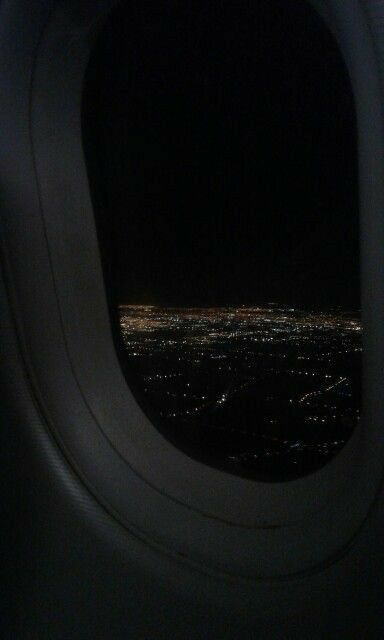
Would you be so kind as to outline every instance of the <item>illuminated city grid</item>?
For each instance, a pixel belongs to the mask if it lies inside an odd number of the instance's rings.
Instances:
[[[303,475],[323,465],[344,445],[360,417],[361,391],[361,325],[358,314],[306,312],[271,304],[265,307],[191,308],[169,308],[140,305],[120,306],[120,323],[127,364],[139,402],[156,423],[179,445],[204,453],[208,459],[234,473],[284,479]]]

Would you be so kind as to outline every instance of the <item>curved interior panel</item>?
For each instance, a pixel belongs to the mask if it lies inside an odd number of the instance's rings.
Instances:
[[[112,122],[96,106],[107,97],[102,90],[88,94],[94,107],[87,123],[95,122],[86,139],[88,166],[99,225],[98,244],[81,137],[81,108],[85,71],[96,32],[113,3],[106,0],[93,4],[71,1],[49,5],[43,0],[36,0],[38,8],[26,23],[23,3],[13,5],[16,15],[6,13],[0,27],[11,33],[29,34],[16,57],[13,37],[4,44],[1,69],[3,130],[11,132],[0,149],[5,277],[20,354],[16,363],[23,397],[33,410],[40,429],[62,457],[62,467],[73,470],[87,490],[123,527],[125,542],[134,539],[168,560],[170,571],[178,566],[185,589],[187,571],[212,578],[226,590],[230,582],[243,606],[249,596],[263,608],[259,595],[268,590],[277,612],[281,604],[292,613],[285,593],[276,601],[276,587],[293,575],[316,582],[321,569],[345,560],[352,540],[357,541],[379,501],[383,464],[383,396],[381,388],[383,352],[383,194],[382,185],[383,139],[379,68],[368,23],[357,1],[335,0],[327,6],[352,78],[358,125],[361,236],[362,310],[364,321],[364,419],[337,457],[313,473],[290,482],[257,482],[263,479],[277,479],[276,467],[252,471],[250,481],[243,467],[234,470],[185,437],[185,430],[173,436],[170,429],[165,431],[155,407],[136,393],[146,413],[155,412],[151,423],[128,388],[141,381],[126,356],[128,387],[113,346],[99,251],[102,246],[112,318],[119,311],[114,263],[119,252],[108,252],[108,230],[118,208],[109,205],[119,190],[105,188],[114,181],[113,172],[96,172],[99,166],[113,167],[106,155],[121,149],[121,163],[114,168],[123,166],[129,144],[113,147],[99,143],[112,134]],[[288,308],[278,304],[282,314],[305,318],[329,317],[330,311],[308,309],[303,299]],[[213,318],[223,306],[254,314],[268,300],[246,304],[238,300],[213,306]],[[258,235],[255,251],[261,258],[264,244],[273,237],[265,220],[265,233]],[[183,278],[185,293],[193,292],[194,268]],[[318,236],[325,213],[307,224],[309,237],[314,223]],[[206,269],[205,289],[211,295],[215,274]],[[160,223],[156,225],[159,257],[165,240]],[[230,240],[235,248],[238,234],[245,243],[248,235],[233,228]],[[262,219],[255,214],[246,218],[249,232]],[[316,18],[305,8],[305,32]],[[322,261],[323,271],[310,281],[320,286],[327,265]],[[71,501],[70,493],[64,472],[59,481]],[[280,222],[289,237],[284,215],[274,224],[278,235]],[[141,216],[137,213],[131,231],[140,230]],[[111,33],[125,27],[122,13]],[[236,162],[228,176],[228,194],[234,177]],[[266,270],[252,283],[256,287],[269,274]],[[193,300],[194,319],[203,305]],[[52,475],[60,475],[52,457],[50,463]],[[268,59],[272,69],[277,68],[272,50]],[[139,305],[143,311],[144,300],[124,300],[129,303]],[[198,15],[212,17],[212,8],[204,9]],[[150,234],[141,235],[143,252]],[[30,422],[29,414],[20,414],[23,424]],[[211,194],[211,204],[223,191],[218,190]],[[319,151],[320,136],[310,148]],[[183,253],[178,253],[181,274],[183,265]],[[279,254],[274,250],[272,262],[279,262]],[[223,260],[223,275],[231,276]],[[269,28],[279,24],[277,13]],[[334,119],[334,135],[341,135]],[[157,284],[164,278],[158,268]],[[157,273],[153,263],[149,275]],[[308,82],[314,77],[314,64]]]

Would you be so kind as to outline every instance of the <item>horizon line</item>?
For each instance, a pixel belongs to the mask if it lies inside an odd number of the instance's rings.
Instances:
[[[117,308],[137,307],[141,307],[165,309],[218,309],[265,309],[268,307],[275,306],[283,308],[288,311],[305,311],[310,310],[339,311],[347,313],[361,313],[361,308],[345,308],[340,305],[334,305],[327,307],[316,305],[312,307],[300,306],[294,306],[286,303],[276,302],[269,302],[262,304],[248,304],[234,305],[236,304],[225,305],[221,304],[217,305],[210,305],[194,304],[190,305],[170,304],[138,303],[119,303]]]

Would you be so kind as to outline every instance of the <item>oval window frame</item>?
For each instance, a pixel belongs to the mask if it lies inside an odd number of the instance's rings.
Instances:
[[[379,435],[384,403],[380,395],[381,363],[384,352],[382,324],[384,292],[380,276],[384,266],[384,253],[379,243],[384,234],[380,213],[384,204],[382,103],[380,75],[370,28],[360,3],[355,0],[311,1],[334,31],[351,76],[357,113],[361,235],[362,300],[364,333],[364,425],[358,426],[346,446],[329,464],[311,475],[295,481],[269,484],[232,476],[191,459],[171,445],[144,416],[127,387],[113,345],[82,143],[81,100],[84,74],[95,38],[115,2],[107,0],[96,2],[41,3],[27,29],[29,38],[22,53],[15,55],[14,45],[3,47],[2,86],[11,87],[5,98],[4,123],[17,134],[0,152],[0,175],[5,186],[2,211],[7,279],[28,374],[35,396],[49,427],[71,463],[91,491],[119,521],[142,538],[205,571],[247,578],[281,578],[314,570],[341,554],[363,523],[381,485],[384,461],[384,439]],[[93,324],[88,324],[91,309]]]

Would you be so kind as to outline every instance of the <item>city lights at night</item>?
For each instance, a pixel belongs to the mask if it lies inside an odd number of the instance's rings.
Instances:
[[[156,412],[160,421],[171,429],[176,439],[203,440],[206,449],[219,465],[245,475],[277,473],[295,477],[297,470],[317,468],[336,454],[345,443],[360,417],[361,322],[356,314],[308,312],[272,305],[264,307],[170,308],[145,305],[125,305],[120,307],[121,330],[128,363],[141,388],[145,406]]]

